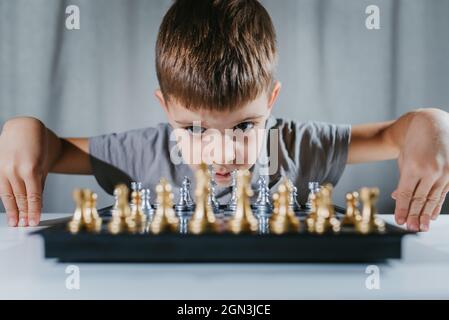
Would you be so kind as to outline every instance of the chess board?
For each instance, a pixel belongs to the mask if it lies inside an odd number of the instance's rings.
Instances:
[[[307,215],[307,210],[303,208],[296,213],[302,222],[301,230],[278,235],[265,230],[235,234],[226,231],[220,232],[207,232],[196,235],[188,233],[185,227],[190,215],[186,212],[180,220],[179,231],[156,234],[149,232],[111,234],[106,227],[111,218],[111,207],[98,210],[103,222],[99,232],[81,231],[75,234],[70,233],[67,226],[68,219],[49,227],[36,232],[43,237],[45,245],[45,258],[54,258],[61,262],[158,262],[162,263],[197,262],[282,263],[305,262],[379,262],[389,259],[401,259],[401,239],[411,233],[387,223],[384,233],[374,232],[367,234],[359,234],[352,228],[343,228],[338,234],[331,231],[321,234],[309,233],[304,226],[304,219]],[[223,207],[217,217],[224,222],[229,218]],[[344,209],[335,206],[337,217],[341,218]]]

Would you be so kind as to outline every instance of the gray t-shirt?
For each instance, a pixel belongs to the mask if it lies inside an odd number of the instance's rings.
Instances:
[[[251,168],[253,190],[257,189],[257,179],[261,173],[269,180],[270,191],[274,192],[283,175],[287,177],[298,187],[298,200],[302,203],[306,202],[308,181],[313,181],[336,184],[343,173],[347,160],[351,129],[350,125],[338,125],[320,122],[299,122],[282,119],[269,118],[266,124],[267,131],[275,134],[268,133],[260,155],[276,163],[274,172],[269,172],[262,170],[267,166],[257,163]],[[188,165],[183,163],[176,164],[171,160],[170,153],[176,145],[171,138],[172,128],[169,124],[163,123],[155,127],[133,130],[121,133],[108,134],[89,138],[89,149],[93,172],[100,186],[107,192],[112,194],[115,184],[122,183],[128,184],[132,181],[141,181],[144,187],[153,190],[163,176],[172,184],[176,198],[184,176],[189,177],[192,182],[192,195],[195,185],[194,174]],[[217,199],[222,203],[227,203],[230,197],[230,188],[217,188]]]

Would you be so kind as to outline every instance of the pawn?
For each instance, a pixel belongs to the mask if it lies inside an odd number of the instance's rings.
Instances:
[[[286,184],[289,192],[288,204],[292,211],[295,212],[299,211],[301,208],[299,204],[297,199],[298,197],[297,189],[290,180],[289,181],[288,179]]]
[[[208,186],[209,190],[209,194],[208,201],[212,208],[215,214],[218,214],[220,210],[220,204],[216,198],[216,183],[213,177],[214,175],[213,170],[210,166],[209,171],[209,176],[210,176],[209,180],[209,184]]]
[[[320,193],[314,193],[309,195],[309,206],[310,210],[309,214],[306,219],[307,230],[313,233],[315,230],[315,226],[317,218],[317,205],[319,194]]]
[[[154,210],[151,204],[151,190],[149,189],[142,189],[140,193],[141,193],[142,202],[141,207],[141,209],[148,219],[150,219],[154,213]]]
[[[140,192],[142,189],[142,183],[140,182],[131,182],[131,193],[136,192]],[[133,209],[134,205],[131,201],[130,208]]]
[[[319,234],[321,234],[327,231],[331,230],[334,232],[339,232],[341,228],[341,225],[339,221],[335,216],[334,207],[332,201],[332,193],[333,189],[332,185],[328,184],[322,187],[317,198],[317,217],[315,222],[314,231]]]
[[[258,186],[258,196],[255,205],[257,216],[267,216],[271,214],[273,210],[273,205],[270,200],[270,194],[268,185],[265,179],[261,176],[258,180],[257,182]]]
[[[219,228],[215,215],[210,202],[209,201],[209,188],[210,174],[206,165],[203,162],[195,173],[196,177],[196,181],[195,200],[196,204],[194,213],[193,213],[192,217],[188,223],[188,232],[194,234],[200,234],[206,232],[210,232],[217,231]]]
[[[83,206],[84,199],[83,194],[81,189],[75,189],[73,192],[73,199],[75,203],[76,207],[72,218],[69,222],[68,224],[68,228],[71,233],[78,233],[81,229],[83,225],[84,213],[84,204]]]
[[[136,232],[142,233],[144,232],[147,219],[146,215],[142,209],[142,195],[140,191],[133,191],[131,195],[131,214],[128,218],[127,224],[131,232],[135,233]]]
[[[158,206],[151,222],[149,226],[149,230],[154,234],[157,234],[168,231],[176,231],[178,227],[179,221],[174,212],[173,207],[173,195],[171,186],[165,179],[161,179],[159,184],[156,186],[156,190]]]
[[[99,216],[96,206],[97,198],[97,194],[88,189],[84,189],[82,190],[84,202],[84,228],[91,232],[98,232],[101,230],[102,220]]]
[[[341,223],[342,227],[355,227],[358,222],[360,221],[361,217],[360,212],[358,208],[358,196],[359,198],[358,192],[353,192],[351,193],[347,193],[346,196],[346,210],[345,215],[342,220]]]
[[[112,213],[112,218],[108,225],[109,232],[113,234],[117,234],[128,230],[127,218],[131,215],[131,210],[128,201],[128,196],[129,190],[127,186],[123,184],[121,184],[116,187],[114,191],[114,195],[116,195],[117,199],[117,207]]]
[[[361,218],[356,225],[356,229],[359,233],[366,234],[374,232],[379,232],[381,233],[385,231],[385,222],[377,216],[377,211],[375,205],[379,196],[379,188],[362,188],[360,191],[360,198],[362,202],[362,211]]]
[[[319,192],[320,190],[320,186],[318,182],[309,182],[308,185],[309,194],[308,195],[308,199],[306,205],[305,205],[307,209],[311,209],[312,204],[311,203],[311,196]]]
[[[258,223],[257,219],[253,214],[251,207],[251,197],[253,196],[253,192],[251,188],[250,181],[251,176],[248,170],[238,171],[237,176],[237,204],[234,216],[233,216],[229,222],[229,228],[232,233],[237,234],[250,231],[254,232],[258,231]]]
[[[195,206],[190,194],[190,188],[191,184],[189,179],[186,177],[184,177],[181,188],[179,190],[179,199],[175,207],[176,211],[181,212],[189,212],[194,210]]]

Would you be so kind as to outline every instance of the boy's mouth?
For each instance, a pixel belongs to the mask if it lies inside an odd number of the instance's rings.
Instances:
[[[231,178],[231,173],[229,172],[221,173],[215,172],[215,178],[216,182],[228,182]]]

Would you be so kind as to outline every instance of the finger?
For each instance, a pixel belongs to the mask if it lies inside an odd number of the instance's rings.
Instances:
[[[402,173],[400,179],[397,189],[395,193],[396,197],[395,216],[396,222],[401,225],[407,221],[407,217],[409,212],[410,203],[415,190],[418,184],[419,180],[416,176],[407,174],[405,171],[403,175]]]
[[[39,176],[33,176],[25,180],[26,191],[28,204],[28,221],[30,226],[37,226],[39,223],[42,205],[42,185],[41,180]]]
[[[397,190],[394,190],[391,194],[391,198],[395,200],[397,199]]]
[[[26,191],[25,183],[23,181],[16,178],[10,179],[10,180],[13,191],[17,207],[19,211],[19,219],[18,226],[20,227],[24,227],[28,225],[27,213],[28,211],[28,205]]]
[[[426,178],[421,180],[418,185],[414,194],[411,201],[409,213],[407,219],[407,229],[414,231],[419,231],[420,227],[420,215],[422,211],[427,200],[428,195],[431,190],[434,183],[433,179]]]
[[[446,184],[445,182],[440,181],[435,183],[428,194],[427,199],[425,203],[421,212],[419,221],[420,225],[420,231],[428,231],[431,217],[435,209],[438,205],[440,201],[442,193]]]
[[[0,182],[0,195],[1,199],[6,211],[9,226],[13,227],[17,226],[18,220],[18,214],[19,210],[18,210],[13,192],[10,184],[7,180],[3,180],[1,181]]]
[[[443,205],[446,198],[447,194],[449,191],[449,184],[444,188],[437,206],[434,210],[431,217],[432,220],[436,220],[441,211]]]

